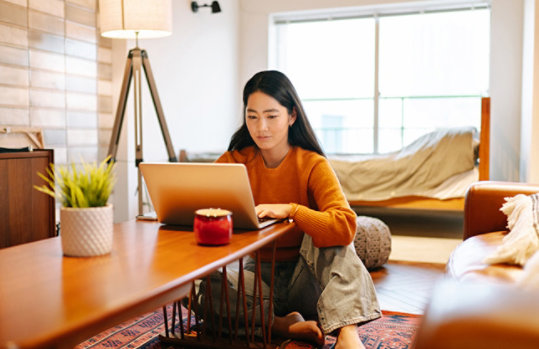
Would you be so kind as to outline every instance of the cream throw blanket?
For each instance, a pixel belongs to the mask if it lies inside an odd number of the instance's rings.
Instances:
[[[474,168],[473,139],[475,128],[468,127],[466,128],[457,128],[443,129],[426,134],[401,150],[387,155],[361,161],[348,161],[336,159],[330,159],[331,164],[337,175],[348,200],[368,200],[373,201],[389,199],[396,197],[416,195],[433,190],[449,178]]]
[[[522,288],[527,289],[535,290],[539,289],[539,251],[532,255],[532,256],[527,262],[524,267],[524,272],[519,280],[519,284]]]
[[[502,206],[500,210],[507,215],[508,227],[510,231],[503,239],[502,243],[496,250],[496,251],[485,259],[485,263],[489,264],[502,263],[509,263],[524,266],[531,256],[535,254],[539,249],[539,194],[527,195],[519,194],[513,197],[505,198],[506,202]]]

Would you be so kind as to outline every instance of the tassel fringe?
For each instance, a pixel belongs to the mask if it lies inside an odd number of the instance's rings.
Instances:
[[[504,238],[502,243],[493,254],[490,255],[483,261],[488,264],[506,263],[524,266],[529,259],[539,250],[539,219],[538,194],[530,195],[519,194],[513,197],[505,198],[506,202],[502,206],[500,210],[507,215],[507,228],[511,231]]]

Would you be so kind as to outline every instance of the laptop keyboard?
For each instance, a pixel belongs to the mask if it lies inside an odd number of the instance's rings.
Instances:
[[[275,218],[270,217],[266,216],[267,217],[258,217],[258,222],[260,223],[270,220],[274,220]]]

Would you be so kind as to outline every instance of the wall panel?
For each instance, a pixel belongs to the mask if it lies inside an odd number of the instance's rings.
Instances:
[[[97,161],[106,155],[104,149],[98,157],[99,145],[103,149],[108,140],[112,126],[112,103],[111,40],[99,38],[97,0],[0,0],[0,126],[25,126],[38,127],[43,130],[46,146],[55,150],[55,163],[87,161]]]

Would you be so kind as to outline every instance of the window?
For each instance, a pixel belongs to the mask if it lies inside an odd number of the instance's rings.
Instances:
[[[307,114],[326,153],[383,153],[398,150],[421,135],[440,127],[475,126],[479,131],[481,97],[488,94],[490,10],[485,6],[472,9],[425,11],[412,13],[359,15],[353,18],[321,19],[303,19],[297,15],[292,19],[274,18],[273,43],[275,49],[270,51],[270,66],[287,74],[295,85],[304,104]]]

